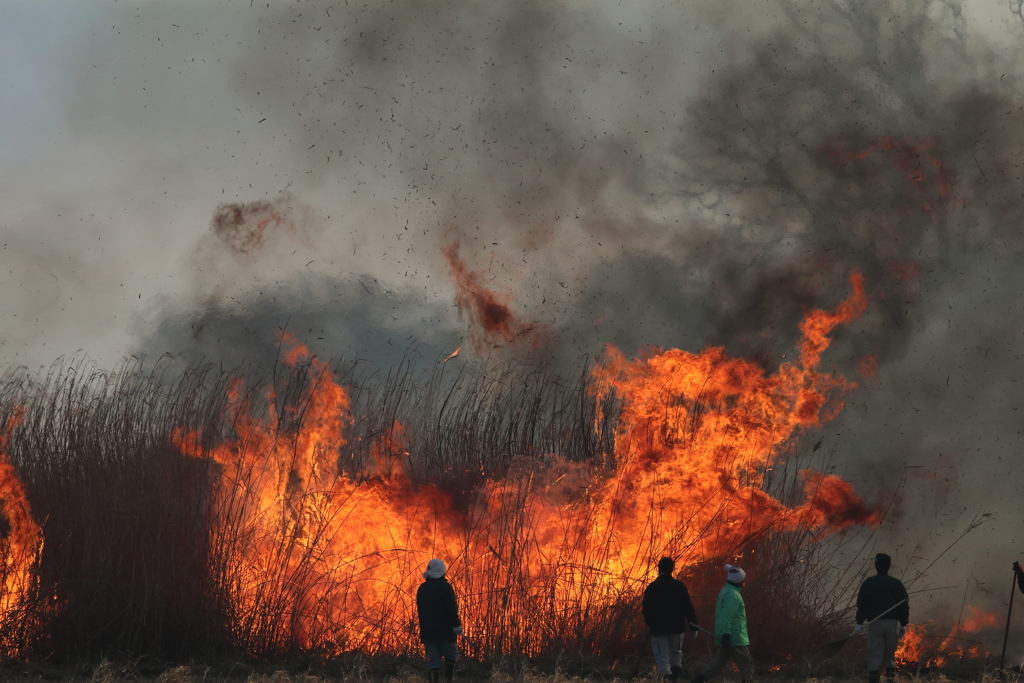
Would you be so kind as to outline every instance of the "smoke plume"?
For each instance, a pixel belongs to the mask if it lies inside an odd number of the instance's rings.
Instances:
[[[99,9],[90,27],[97,36],[69,69],[67,105],[84,150],[112,149],[130,162],[110,202],[65,200],[77,217],[104,203],[132,207],[125,234],[162,235],[167,251],[140,237],[119,243],[119,259],[98,256],[92,288],[117,267],[148,287],[129,311],[138,354],[261,364],[273,363],[283,328],[323,357],[360,359],[387,369],[412,348],[426,363],[449,355],[465,341],[483,338],[510,355],[567,367],[610,343],[632,356],[647,346],[692,350],[713,344],[772,369],[796,356],[801,317],[810,309],[831,309],[845,297],[851,272],[863,273],[869,304],[863,318],[839,331],[823,363],[860,382],[839,418],[811,436],[860,490],[899,492],[890,523],[875,534],[876,545],[894,556],[894,572],[925,585],[957,585],[986,609],[999,601],[983,590],[1009,581],[1009,542],[1024,515],[1014,458],[1021,447],[1015,396],[1020,382],[1022,208],[1020,169],[1023,142],[1019,16],[948,0],[734,3],[515,3],[316,2],[209,10],[200,22],[157,7]],[[962,592],[923,593],[911,613],[956,611]],[[56,312],[58,305],[37,292],[18,311]],[[996,516],[941,555],[976,514]],[[158,158],[155,131],[182,145]],[[500,299],[466,298],[467,283]],[[115,284],[91,299],[114,301]],[[153,56],[126,64],[124,54]],[[505,343],[524,336],[540,345]]]

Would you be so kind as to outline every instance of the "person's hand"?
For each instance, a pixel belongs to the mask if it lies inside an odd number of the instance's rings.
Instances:
[[[721,645],[724,647],[731,647],[731,633],[726,633],[721,636]]]
[[[453,627],[453,632],[457,635],[463,635],[463,629],[461,625]]]
[[[855,635],[860,635],[864,630],[864,626],[865,625],[857,623],[855,627],[853,633]]]
[[[907,630],[907,625],[900,624],[898,628],[898,640],[902,640],[906,634]]]

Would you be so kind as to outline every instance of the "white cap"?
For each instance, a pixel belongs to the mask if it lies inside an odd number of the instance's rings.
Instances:
[[[726,564],[724,567],[727,573],[727,581],[736,584],[742,583],[745,579],[746,575],[745,571],[737,566]]]
[[[443,577],[446,572],[446,565],[441,559],[433,559],[428,562],[426,571],[423,573],[424,578],[431,579],[435,579]]]

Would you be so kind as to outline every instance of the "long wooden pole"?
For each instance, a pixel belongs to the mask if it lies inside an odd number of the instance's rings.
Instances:
[[[1005,661],[1005,656],[1013,604],[1015,594],[1017,590],[1017,585],[1018,581],[1017,570],[1018,565],[1015,562],[1014,569],[1013,580],[1011,586],[1011,596],[1010,598],[1008,612],[1004,634],[1004,640],[1001,657],[999,670],[1003,672]]]

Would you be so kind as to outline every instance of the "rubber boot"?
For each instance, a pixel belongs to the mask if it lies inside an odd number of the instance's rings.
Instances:
[[[441,683],[440,678],[440,673],[441,673],[439,668],[428,669],[428,683]]]
[[[869,683],[879,683],[880,679],[879,671],[868,671],[868,679]]]
[[[682,667],[673,665],[671,668],[671,673],[668,677],[672,683],[676,683],[678,680],[682,672]]]
[[[446,683],[452,681],[453,679],[455,668],[455,661],[446,661],[444,664],[444,679]]]

